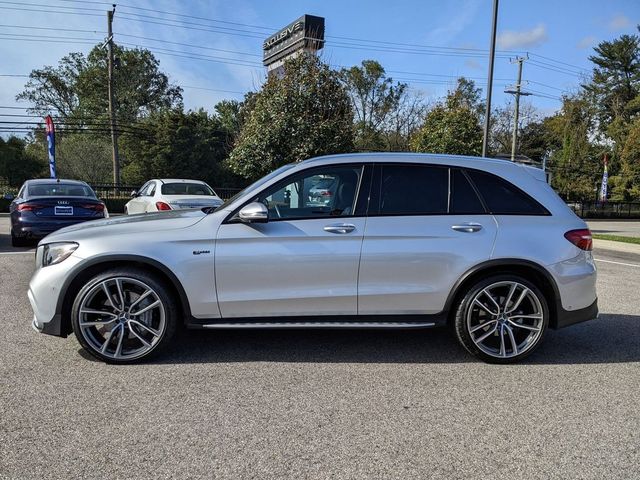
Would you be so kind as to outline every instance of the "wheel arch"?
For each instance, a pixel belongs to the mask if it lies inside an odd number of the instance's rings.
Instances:
[[[79,291],[90,278],[106,270],[119,267],[137,267],[154,274],[166,282],[167,286],[172,290],[178,303],[178,310],[183,316],[183,323],[187,324],[191,316],[190,305],[185,291],[180,281],[167,266],[152,258],[135,255],[107,255],[93,258],[78,265],[67,278],[61,288],[55,314],[60,315],[61,324],[60,329],[60,335],[65,336],[72,333],[71,320],[71,309],[76,295],[68,295],[69,292]]]
[[[473,267],[460,277],[452,289],[446,301],[445,311],[449,312],[447,319],[451,322],[455,313],[455,304],[464,294],[469,287],[481,279],[490,275],[507,274],[519,275],[534,283],[543,293],[547,301],[550,315],[549,324],[551,328],[558,328],[558,314],[560,307],[560,293],[557,285],[551,274],[543,266],[531,261],[512,258],[506,258],[486,261]]]

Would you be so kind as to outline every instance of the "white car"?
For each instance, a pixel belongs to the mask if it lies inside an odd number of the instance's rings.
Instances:
[[[132,192],[132,198],[125,206],[125,214],[135,214],[158,211],[215,207],[219,207],[223,202],[209,185],[202,181],[183,179],[155,179],[147,181],[138,191]]]

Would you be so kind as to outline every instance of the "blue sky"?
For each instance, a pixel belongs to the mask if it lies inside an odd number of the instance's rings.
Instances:
[[[117,7],[114,24],[116,42],[143,45],[156,53],[163,71],[169,74],[172,81],[184,87],[185,107],[211,109],[217,101],[226,98],[242,98],[242,92],[259,87],[266,73],[260,65],[262,39],[305,13],[326,17],[327,43],[321,55],[332,65],[351,66],[369,58],[379,60],[393,78],[406,82],[432,100],[436,100],[452,86],[456,76],[463,75],[476,79],[481,87],[486,82],[489,40],[492,0],[409,1],[257,0],[198,0],[192,1],[128,0]],[[591,68],[588,58],[597,42],[613,39],[624,33],[637,33],[636,24],[640,22],[640,0],[581,1],[577,0],[532,2],[501,0],[498,27],[498,48],[503,51],[495,62],[494,105],[504,104],[510,96],[503,93],[504,87],[515,80],[517,69],[508,59],[518,53],[531,52],[531,60],[524,65],[526,88],[545,96],[531,96],[526,99],[545,114],[558,109],[561,92],[574,90]],[[63,0],[27,0],[19,2],[0,1],[0,74],[27,74],[34,68],[56,64],[61,57],[71,51],[88,52],[92,43],[102,42],[105,35],[107,2]],[[0,76],[0,106],[26,105],[16,103],[15,96],[22,88],[26,78]],[[182,17],[163,14],[158,11],[181,13]],[[33,29],[33,27],[66,29],[70,31]],[[0,109],[0,114],[9,114],[9,109]]]

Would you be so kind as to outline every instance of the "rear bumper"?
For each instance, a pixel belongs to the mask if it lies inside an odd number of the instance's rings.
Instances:
[[[63,221],[47,221],[29,222],[18,219],[12,223],[12,228],[13,234],[17,237],[39,239],[43,238],[49,234],[62,228],[92,220],[101,219],[104,217],[90,217],[92,218],[75,219],[71,219]]]
[[[592,304],[584,308],[571,311],[567,311],[559,304],[557,307],[557,320],[555,328],[562,328],[597,318],[599,313],[597,302],[597,297]]]

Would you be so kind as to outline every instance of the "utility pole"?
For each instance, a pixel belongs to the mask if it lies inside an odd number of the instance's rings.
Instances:
[[[486,106],[484,128],[482,150],[482,156],[486,157],[487,153],[490,124],[491,104],[494,64],[496,40],[497,21],[498,13],[498,0],[494,0],[493,5],[493,16],[491,36],[488,79],[487,86]]]
[[[515,86],[515,89],[505,90],[505,93],[510,93],[515,95],[515,104],[514,121],[512,138],[511,161],[514,162],[516,153],[518,133],[519,109],[520,96],[522,95],[526,96],[531,94],[521,90],[522,84],[522,70],[524,61],[528,59],[528,55],[527,57],[516,57],[516,59],[511,61],[511,63],[518,63],[518,73],[517,82]]]
[[[107,32],[108,35],[106,44],[108,49],[108,97],[110,124],[112,143],[113,177],[114,184],[118,185],[120,182],[120,168],[118,146],[117,128],[115,110],[114,90],[113,79],[114,67],[113,38],[112,25],[116,7],[113,3],[113,9],[107,12],[108,27]]]

